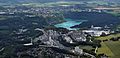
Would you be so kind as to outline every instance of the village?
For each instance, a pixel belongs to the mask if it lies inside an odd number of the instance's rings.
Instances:
[[[53,30],[49,29],[51,30],[46,30],[38,28],[35,29],[35,31],[42,31],[43,33],[43,35],[33,38],[35,39],[31,38],[31,42],[30,43],[22,44],[25,46],[33,46],[37,44],[39,47],[53,48],[58,49],[65,50],[69,53],[67,54],[72,53],[76,55],[77,55],[81,56],[79,55],[84,55],[89,56],[93,58],[96,58],[96,54],[97,55],[100,57],[108,57],[108,55],[97,52],[99,51],[99,49],[103,46],[99,43],[102,42],[109,41],[105,39],[104,40],[100,39],[99,40],[95,38],[99,38],[109,36],[112,34],[115,34],[115,31],[111,31],[109,27],[105,26],[103,30],[103,27],[94,27],[93,25],[87,30],[71,30],[66,33],[64,33]],[[89,49],[88,47],[89,53],[88,51],[86,52],[87,49],[85,48],[86,49],[81,48],[81,45],[85,46],[89,46],[93,47],[91,52]],[[109,39],[112,41],[120,40],[120,38],[116,38],[112,37]],[[69,55],[65,56],[63,57],[72,57]],[[37,42],[40,41],[40,43]],[[43,44],[40,44],[41,43]],[[100,54],[97,54],[98,53]]]

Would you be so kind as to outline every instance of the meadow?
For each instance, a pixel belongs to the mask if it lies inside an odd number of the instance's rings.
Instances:
[[[102,37],[96,38],[100,40],[104,40],[108,39],[108,40],[109,41],[101,42],[101,46],[102,47],[98,48],[97,54],[103,54],[103,53],[108,56],[110,57],[108,58],[120,58],[120,41],[110,41],[109,39],[111,39],[113,37],[119,37],[120,35],[120,34],[112,34],[114,35],[104,36],[106,37]]]

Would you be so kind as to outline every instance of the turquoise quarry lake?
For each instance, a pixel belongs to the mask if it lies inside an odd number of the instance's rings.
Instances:
[[[81,23],[85,21],[86,20],[79,20],[79,21],[74,19],[70,19],[66,18],[68,19],[63,19],[67,21],[59,24],[56,24],[55,27],[60,27],[65,28],[69,30],[77,30],[79,28],[70,28],[70,27],[81,24]]]

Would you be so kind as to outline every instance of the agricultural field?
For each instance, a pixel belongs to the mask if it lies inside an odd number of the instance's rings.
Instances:
[[[104,40],[108,39],[108,40],[114,37],[114,38],[119,37],[120,37],[120,33],[116,34],[112,34],[108,36],[99,37],[95,38],[99,40]]]
[[[118,11],[108,12],[106,12],[115,16],[120,16],[120,10],[116,10]]]
[[[107,55],[108,56],[110,57],[108,58],[120,58],[120,41],[106,41],[108,42],[103,42],[101,43],[102,47],[100,48],[98,48],[97,54],[102,54],[103,53]]]
[[[81,49],[91,50],[94,49],[92,46],[80,46]]]
[[[110,49],[114,55],[115,56],[110,57],[113,58],[120,58],[120,41],[115,41],[111,42],[105,42],[105,43]]]
[[[101,43],[101,48],[98,48],[97,53],[98,54],[103,54],[103,53],[107,55],[108,56],[110,57],[108,58],[120,58],[120,41],[110,41],[109,39],[113,38],[114,36],[114,38],[119,37],[120,37],[120,33],[116,34],[114,34],[107,36],[95,38],[99,40],[104,40],[108,39],[108,41],[102,42]]]
[[[114,55],[110,49],[106,44],[106,43],[103,42],[101,43],[102,47],[100,48],[98,48],[97,54],[103,54],[103,53],[107,55],[108,56],[114,56]]]
[[[8,18],[4,16],[0,16],[0,20],[6,20]]]

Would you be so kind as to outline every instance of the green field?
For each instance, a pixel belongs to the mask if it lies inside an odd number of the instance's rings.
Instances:
[[[100,48],[98,48],[98,50],[97,54],[99,54],[103,53],[107,55],[108,56],[110,57],[108,58],[120,58],[120,41],[106,41],[108,42],[103,42],[101,43],[102,47]]]
[[[106,12],[110,14],[111,14],[115,16],[120,16],[120,11],[115,11],[117,12]]]
[[[0,16],[0,20],[6,20],[8,18],[4,16]]]
[[[100,37],[95,38],[99,40],[104,40],[108,39],[109,40],[109,41],[101,42],[102,47],[100,48],[98,48],[97,54],[102,54],[103,53],[107,55],[108,56],[110,57],[108,58],[120,58],[120,41],[111,41],[109,39],[113,38],[114,37],[120,37],[120,33],[116,34],[113,34],[108,36]]]
[[[120,37],[120,33],[116,34],[113,34],[108,36],[100,37],[95,38],[99,40],[104,40],[108,39],[108,40],[114,37]]]
[[[101,43],[102,47],[100,48],[98,48],[97,54],[102,54],[103,53],[107,55],[108,56],[114,56],[114,55],[110,49],[106,44],[106,43],[103,42]]]
[[[115,56],[110,57],[113,58],[120,58],[120,41],[116,41],[112,42],[105,42],[105,43],[110,49],[114,55]]]
[[[94,49],[92,46],[80,46],[81,49],[91,50]]]

